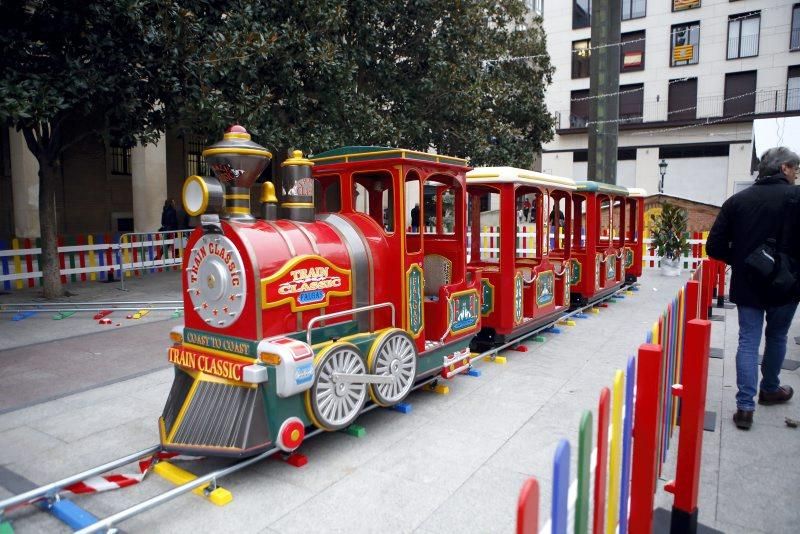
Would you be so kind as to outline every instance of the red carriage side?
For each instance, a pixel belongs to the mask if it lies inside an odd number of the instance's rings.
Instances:
[[[641,188],[628,188],[629,195],[626,200],[627,206],[626,240],[625,253],[625,263],[626,283],[630,284],[636,282],[637,279],[642,276],[643,262],[645,221],[644,216],[644,199],[647,194],[645,190]]]

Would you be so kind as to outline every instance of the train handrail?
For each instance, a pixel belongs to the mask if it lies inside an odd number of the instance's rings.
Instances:
[[[387,307],[391,307],[392,319],[391,323],[393,328],[395,325],[395,307],[393,303],[389,302],[382,303],[359,307],[329,314],[324,314],[313,318],[308,322],[306,339],[309,346],[311,345],[311,335],[312,325],[317,322],[324,320],[371,310]]]
[[[567,271],[568,267],[568,261],[570,260],[567,260],[563,263],[561,272],[558,272],[554,267],[554,274],[559,277],[563,276]]]
[[[537,270],[532,278],[528,280],[528,279],[525,278],[524,273],[522,278],[524,283],[529,284],[530,284],[537,280],[539,273]]]

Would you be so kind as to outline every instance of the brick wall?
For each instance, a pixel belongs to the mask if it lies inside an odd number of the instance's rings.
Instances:
[[[645,198],[645,223],[649,228],[650,214],[660,212],[660,206],[664,201],[678,206],[688,211],[688,230],[691,232],[700,232],[709,231],[719,212],[720,207],[665,195],[653,195]]]

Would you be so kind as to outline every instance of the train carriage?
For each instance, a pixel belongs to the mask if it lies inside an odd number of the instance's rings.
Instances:
[[[644,243],[645,220],[644,215],[644,200],[647,194],[643,188],[628,188],[629,195],[626,200],[627,221],[626,228],[625,259],[625,283],[633,284],[642,276]]]
[[[573,194],[573,220],[571,269],[571,289],[573,305],[582,305],[594,302],[612,293],[621,287],[625,280],[625,233],[627,200],[629,193],[625,187],[590,181],[577,181],[577,191]]]
[[[571,256],[572,208],[571,196],[576,187],[573,180],[510,167],[475,168],[466,175],[470,201],[470,259],[469,264],[482,270],[482,329],[476,341],[478,346],[501,344],[555,320],[566,312],[570,305],[569,273]],[[531,225],[520,225],[517,206],[526,205],[530,204]],[[487,222],[495,223],[499,230],[487,240],[484,231]]]
[[[250,211],[250,190],[272,155],[254,142],[242,127],[234,127],[203,153],[215,176],[189,176],[183,190],[184,206],[188,214],[200,217],[200,225],[189,239],[183,277],[185,324],[174,329],[168,359],[175,367],[175,379],[158,425],[164,450],[226,456],[249,456],[275,446],[289,452],[300,445],[309,426],[331,431],[349,426],[370,402],[386,407],[400,402],[419,380],[440,374],[448,377],[469,367],[469,344],[480,327],[480,270],[467,266],[463,244],[467,165],[465,160],[401,150],[355,147],[329,152],[309,161],[298,151],[282,164],[282,197],[279,203],[271,183],[263,184],[257,218]],[[433,214],[426,213],[425,194],[433,189],[440,203]],[[431,221],[436,231],[427,233],[419,221]],[[410,208],[405,198],[419,199]]]

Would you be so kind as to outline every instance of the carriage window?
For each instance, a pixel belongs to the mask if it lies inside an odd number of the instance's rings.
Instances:
[[[597,236],[597,244],[603,246],[609,246],[610,242],[612,214],[612,207],[610,198],[605,195],[597,195],[597,204],[599,207],[596,213],[596,218],[595,222],[596,226],[599,230]]]
[[[546,219],[546,215],[540,218],[539,214],[549,213],[549,203],[539,190],[528,187],[520,187],[516,193],[517,218],[518,222],[517,227],[515,258],[537,258],[541,250],[546,253],[548,245],[545,231],[539,232]]]
[[[499,224],[500,202],[500,197],[499,193],[481,188],[469,192],[467,208],[467,261],[478,261],[490,263],[495,263],[499,261],[500,253],[500,228]]]
[[[429,180],[425,182],[424,193],[425,233],[444,235],[454,235],[457,222],[456,217],[456,206],[458,201],[456,193],[457,188],[446,184]]]
[[[394,232],[394,217],[392,175],[387,171],[380,172],[358,173],[353,175],[353,202],[355,211],[366,214],[376,221],[387,232]]]
[[[405,216],[406,238],[406,249],[409,254],[420,252],[422,245],[420,237],[421,229],[425,219],[425,212],[423,204],[421,202],[422,191],[420,178],[416,173],[412,172],[406,176],[405,185]]]
[[[341,210],[340,179],[339,175],[330,175],[326,176],[319,176],[314,179],[314,195],[315,209],[316,213],[333,213]]]
[[[562,252],[566,247],[568,237],[566,236],[567,226],[567,198],[563,193],[557,192],[551,195],[551,203],[552,207],[549,216],[549,228],[551,251],[558,252]]]
[[[628,223],[626,229],[626,238],[632,242],[637,242],[639,235],[637,208],[637,202],[634,200],[627,203],[627,217]]]
[[[623,225],[624,221],[624,199],[618,198],[613,201],[612,220],[612,224],[611,233],[615,246],[621,246],[624,241],[623,236],[624,229]]]
[[[580,250],[584,249],[586,245],[586,231],[585,208],[586,204],[584,196],[574,195],[572,199],[573,203],[572,218],[573,222],[572,227],[572,233],[573,239],[571,248]]]

